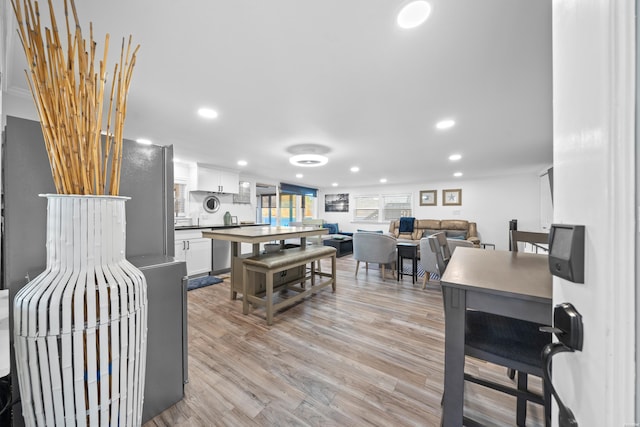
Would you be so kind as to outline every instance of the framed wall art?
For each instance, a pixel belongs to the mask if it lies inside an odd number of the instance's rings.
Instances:
[[[423,191],[420,191],[420,206],[433,206],[437,205],[437,190],[427,190]]]
[[[342,193],[340,194],[325,194],[325,212],[349,212],[349,193]]]
[[[462,196],[462,189],[443,189],[442,192],[442,206],[458,206],[462,204],[461,200]]]

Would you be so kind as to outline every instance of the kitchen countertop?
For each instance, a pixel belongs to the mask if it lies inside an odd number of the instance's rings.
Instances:
[[[206,225],[199,225],[179,226],[175,226],[175,230],[187,230],[210,229],[222,229],[235,228],[255,226],[266,226],[270,224],[265,224],[259,223],[257,224],[242,224],[224,225],[220,224]]]

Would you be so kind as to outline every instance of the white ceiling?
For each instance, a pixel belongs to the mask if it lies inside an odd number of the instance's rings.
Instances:
[[[110,69],[119,56],[118,40],[131,34],[141,46],[130,91],[125,136],[131,139],[146,137],[161,145],[174,144],[175,157],[232,168],[280,181],[325,188],[336,182],[342,187],[374,185],[384,176],[390,185],[449,180],[456,170],[464,173],[463,179],[531,170],[535,172],[552,163],[551,0],[430,0],[433,12],[424,26],[404,31],[395,25],[395,16],[406,0],[193,0],[186,2],[162,0],[77,1],[84,36],[88,38],[90,20],[101,51],[105,32],[111,33]],[[7,75],[3,88],[12,96],[29,97],[23,71],[26,67],[12,15],[3,14],[3,26],[9,30],[6,55]],[[328,146],[329,165],[318,168],[302,168],[289,165],[287,148],[304,142]],[[207,122],[195,114],[200,106],[210,106],[219,111],[219,119]],[[458,125],[447,131],[437,131],[434,126],[442,118],[453,118]],[[463,159],[455,163],[447,159],[451,153],[462,153]],[[250,163],[242,169],[235,164],[242,158]],[[354,164],[361,168],[356,175],[348,170]],[[11,105],[2,110],[11,115]],[[301,171],[303,179],[294,178]]]

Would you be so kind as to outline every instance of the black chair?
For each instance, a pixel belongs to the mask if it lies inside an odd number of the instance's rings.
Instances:
[[[516,426],[525,426],[527,400],[544,406],[545,425],[550,426],[551,418],[551,396],[550,391],[543,379],[543,395],[528,391],[528,375],[534,375],[543,378],[543,365],[541,356],[544,346],[551,342],[551,335],[540,331],[539,324],[485,312],[469,310],[466,312],[465,335],[465,355],[505,367],[517,374],[517,384],[515,388],[465,373],[464,380],[515,396],[517,401],[516,416]],[[437,264],[440,275],[444,274],[451,255],[443,232],[429,236],[429,242],[432,250],[436,255]],[[480,425],[475,421],[465,417],[464,422],[465,426]]]
[[[539,331],[540,324],[489,313],[469,310],[466,314],[465,339],[465,355],[509,368],[517,372],[517,388],[510,387],[465,373],[465,380],[515,396],[517,400],[516,419],[516,426],[524,426],[526,418],[526,405],[528,400],[544,406],[545,425],[549,426],[551,422],[551,396],[549,387],[543,379],[543,395],[533,393],[528,390],[528,374],[543,378],[543,366],[541,356],[543,348],[551,341],[551,334]],[[473,425],[472,420],[467,420],[469,425]]]
[[[548,233],[524,231],[510,230],[509,234],[510,242],[510,250],[514,252],[519,252],[519,247],[518,243],[528,243],[534,246],[537,254],[539,249],[546,253],[547,253],[547,247],[539,246],[542,244],[548,244],[549,235]],[[515,371],[509,368],[508,373],[509,378],[514,379],[515,377]]]

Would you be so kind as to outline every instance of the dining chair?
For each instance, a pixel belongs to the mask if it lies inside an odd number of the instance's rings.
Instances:
[[[448,244],[445,232],[439,232],[435,233],[428,237],[429,244],[432,252],[435,254],[436,264],[439,276],[442,277],[445,271],[449,261],[451,257],[451,251]]]
[[[528,376],[532,375],[543,378],[543,365],[541,355],[544,346],[551,342],[551,334],[539,331],[540,324],[481,311],[467,310],[465,324],[465,355],[506,367],[517,376],[516,387],[510,387],[503,384],[466,373],[464,373],[464,380],[508,394],[516,397],[516,426],[524,426],[526,421],[527,400],[544,406],[545,425],[550,427],[551,415],[551,397],[550,390],[543,379],[543,394],[537,394],[528,390]],[[428,238],[431,248],[435,252],[439,273],[444,274],[451,255],[447,240],[443,233],[436,233]],[[465,418],[465,425],[478,425],[475,421]]]
[[[437,241],[433,242],[434,247],[428,238],[432,236],[420,238],[420,257],[419,262],[425,272],[423,278],[422,289],[426,289],[426,284],[430,279],[432,273],[439,275],[442,268],[446,263],[445,258],[448,259],[455,251],[456,247],[475,247],[471,241],[445,237],[446,248],[442,236],[436,236]],[[436,253],[440,253],[443,257],[438,261],[436,258]],[[438,262],[441,264],[438,268]],[[434,233],[437,234],[445,234],[443,233]]]
[[[393,235],[371,232],[357,232],[353,234],[353,258],[357,261],[355,273],[357,277],[360,262],[365,262],[366,269],[368,272],[368,263],[375,263],[381,265],[381,270],[383,281],[385,278],[385,265],[392,265],[392,272],[395,279],[395,275],[397,256],[397,240]]]
[[[531,243],[536,249],[536,253],[538,253],[538,249],[542,249],[546,254],[548,249],[538,246],[540,244],[548,244],[549,235],[548,233],[524,231],[510,230],[510,250],[514,252],[519,252],[519,243]],[[508,377],[513,380],[515,377],[515,371],[512,369],[508,369]]]
[[[536,249],[536,254],[538,251],[538,249],[542,249],[546,254],[547,250],[546,247],[538,246],[541,244],[548,244],[549,233],[510,230],[510,247],[511,251],[518,252],[519,250],[518,243],[529,243],[533,245]]]
[[[551,420],[551,397],[550,390],[543,378],[543,365],[541,356],[543,348],[551,341],[551,334],[539,331],[540,324],[484,312],[469,310],[466,314],[465,339],[465,355],[509,368],[517,372],[517,380],[515,388],[474,376],[468,373],[464,374],[464,380],[512,395],[516,397],[516,426],[524,426],[526,419],[526,406],[528,400],[544,406],[545,425],[549,427]],[[543,379],[543,394],[537,394],[528,390],[528,375],[533,375]]]

